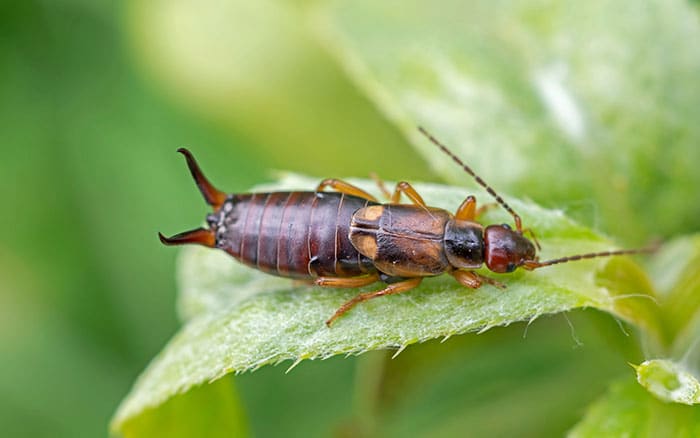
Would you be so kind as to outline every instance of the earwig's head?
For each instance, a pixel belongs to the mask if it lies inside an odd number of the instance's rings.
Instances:
[[[188,167],[200,191],[208,204],[212,206],[215,211],[219,210],[226,200],[226,194],[218,190],[207,180],[190,151],[181,147],[178,151],[185,156]],[[209,229],[199,228],[178,234],[169,238],[159,233],[159,238],[163,244],[169,245],[197,244],[214,248],[216,244],[215,230],[211,228]],[[211,226],[211,220],[208,219]]]
[[[485,263],[490,270],[497,273],[505,273],[514,271],[517,267],[521,266],[527,261],[536,261],[536,249],[534,244],[520,233],[511,229],[506,223],[502,225],[492,225],[487,227],[484,231],[484,247]]]

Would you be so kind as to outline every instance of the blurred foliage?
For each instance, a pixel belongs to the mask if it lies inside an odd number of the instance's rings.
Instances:
[[[698,2],[592,2],[580,11],[580,3],[500,2],[495,13],[483,3],[467,18],[483,25],[471,26],[454,5],[424,9],[404,4],[352,2],[325,7],[322,2],[138,2],[30,1],[0,3],[0,135],[3,212],[0,218],[0,420],[4,436],[104,436],[109,419],[135,379],[176,330],[174,252],[161,247],[154,233],[176,231],[201,221],[205,207],[173,150],[182,145],[193,149],[222,189],[240,192],[269,179],[269,169],[284,168],[318,176],[365,176],[372,170],[389,179],[461,179],[451,167],[428,158],[440,175],[432,175],[422,157],[411,153],[403,135],[420,120],[448,142],[496,187],[553,207],[564,208],[626,242],[644,242],[654,235],[675,236],[698,231],[698,66]],[[411,347],[390,362],[383,351],[352,358],[302,363],[287,375],[282,367],[268,367],[176,397],[134,429],[134,436],[169,426],[209,424],[230,434],[247,430],[258,436],[352,436],[372,434],[453,436],[465,433],[534,436],[560,434],[572,427],[616,375],[626,379],[592,406],[574,432],[589,436],[604,431],[693,433],[698,408],[660,403],[636,383],[627,362],[638,364],[650,356],[645,339],[605,315],[589,311],[572,313],[573,337],[564,316]],[[678,238],[649,268],[662,299],[663,317],[675,342],[664,353],[697,375],[697,272],[682,260],[697,260],[697,239]],[[557,79],[561,71],[545,56],[561,31],[573,38],[558,53],[571,64],[564,72],[564,85],[573,85],[594,129],[584,144],[597,152],[583,158],[561,127],[561,118],[529,80],[526,52]],[[459,81],[451,83],[466,93],[435,107],[444,98],[405,100],[400,108],[417,112],[405,119],[386,109],[394,90],[416,85],[435,87],[432,67],[456,64],[457,78],[474,80],[471,89]],[[415,57],[423,43],[443,61]],[[625,416],[641,405],[649,425]],[[603,420],[617,411],[621,427],[605,429]],[[486,90],[496,101],[471,100],[473,90]],[[611,105],[597,106],[584,91],[592,89]],[[597,45],[578,44],[592,35],[609,36]],[[437,50],[453,42],[465,45],[452,51]],[[589,81],[595,62],[604,67]],[[485,150],[487,144],[505,145],[506,149]],[[610,91],[609,74],[620,88]],[[495,14],[501,26],[487,26]]]

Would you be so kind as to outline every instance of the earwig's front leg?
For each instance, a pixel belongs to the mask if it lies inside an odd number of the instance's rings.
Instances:
[[[449,273],[461,284],[472,289],[478,289],[484,283],[490,284],[501,289],[505,289],[507,287],[505,285],[491,278],[483,276],[473,271],[456,270]]]
[[[474,221],[476,217],[476,197],[469,195],[463,202],[459,207],[455,214],[455,219],[462,220],[470,221]]]
[[[349,195],[355,196],[375,202],[379,202],[375,197],[363,190],[347,182],[338,179],[334,179],[330,178],[322,181],[318,186],[316,190],[318,192],[323,191],[325,187],[329,187],[341,193]]]
[[[476,206],[476,197],[469,195],[463,202],[457,210],[455,214],[455,218],[459,220],[475,221],[479,217],[486,211],[499,205],[495,203],[489,203],[482,206],[478,208]]]
[[[417,277],[388,285],[386,288],[378,291],[360,294],[348,301],[339,308],[330,319],[326,320],[326,325],[329,326],[338,318],[351,309],[360,302],[366,301],[376,297],[401,293],[412,289],[418,286],[422,282],[422,277]]]
[[[396,186],[393,194],[391,197],[391,202],[397,204],[399,201],[402,193],[406,195],[414,204],[422,207],[427,208],[426,204],[422,198],[418,193],[409,183],[405,181],[400,181]]]

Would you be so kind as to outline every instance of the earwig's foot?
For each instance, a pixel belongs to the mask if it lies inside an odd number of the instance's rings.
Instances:
[[[458,282],[464,286],[468,287],[472,289],[477,289],[482,286],[483,283],[489,284],[496,287],[500,289],[506,289],[506,285],[491,278],[484,276],[472,271],[455,270],[450,273]]]
[[[326,326],[330,328],[333,323],[340,315],[337,311],[334,315],[325,322]]]
[[[486,283],[496,287],[502,290],[504,290],[508,288],[505,284],[491,278],[479,275],[482,281]]]

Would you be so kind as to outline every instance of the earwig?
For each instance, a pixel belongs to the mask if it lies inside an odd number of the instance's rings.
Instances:
[[[540,262],[537,252],[539,245],[532,231],[523,228],[521,218],[498,193],[452,152],[424,129],[418,128],[425,137],[446,154],[492,196],[499,205],[513,217],[515,229],[506,224],[484,226],[475,220],[480,213],[474,196],[468,196],[453,214],[445,210],[428,206],[417,191],[406,181],[399,182],[390,194],[378,179],[380,190],[390,196],[390,202],[382,203],[364,190],[338,179],[324,179],[314,191],[226,194],[215,188],[203,174],[193,155],[186,148],[177,149],[185,158],[189,169],[204,199],[214,210],[206,219],[208,228],[198,228],[169,237],[158,235],[164,245],[196,244],[223,250],[244,264],[272,275],[308,281],[319,286],[357,288],[380,281],[386,284],[383,289],[358,295],[341,306],[326,322],[328,326],[359,303],[376,297],[406,292],[418,286],[423,278],[448,273],[466,288],[477,289],[485,283],[504,289],[502,283],[474,271],[484,265],[494,273],[508,273],[520,268],[528,270],[585,259],[636,254],[654,250],[647,248],[580,254]],[[401,194],[410,199],[410,204],[400,204]]]

